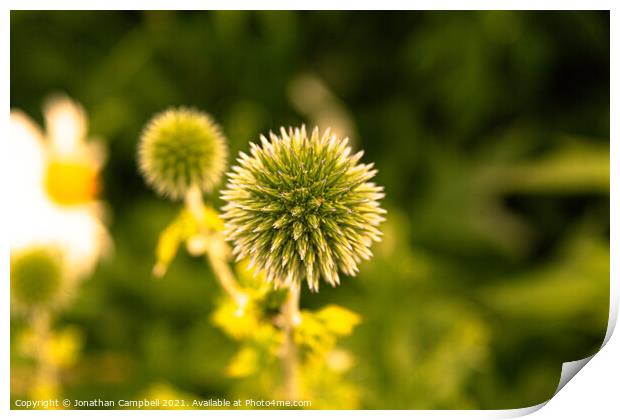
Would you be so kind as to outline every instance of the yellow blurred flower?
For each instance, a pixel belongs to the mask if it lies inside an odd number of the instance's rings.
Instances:
[[[34,401],[46,402],[58,399],[61,395],[60,389],[57,383],[53,381],[40,381],[33,385],[32,389],[28,392],[28,397]],[[63,409],[60,407],[58,407],[54,404],[43,404],[36,409],[46,410],[50,410]]]
[[[55,96],[45,103],[43,112],[46,126],[45,132],[29,117],[20,110],[12,110],[10,116],[11,128],[9,142],[11,185],[10,216],[9,231],[12,251],[37,246],[56,246],[64,252],[71,278],[79,279],[89,275],[100,258],[109,248],[111,243],[107,230],[103,222],[104,206],[97,198],[100,188],[100,171],[105,159],[105,151],[101,142],[87,138],[87,117],[81,106],[65,96]]]
[[[32,357],[36,357],[37,353],[41,351],[41,347],[45,347],[45,356],[48,363],[53,366],[64,368],[73,366],[79,359],[84,343],[84,337],[82,332],[75,326],[69,326],[57,331],[51,332],[49,336],[42,342],[36,335],[32,329],[26,329],[17,336],[18,347],[23,354]]]

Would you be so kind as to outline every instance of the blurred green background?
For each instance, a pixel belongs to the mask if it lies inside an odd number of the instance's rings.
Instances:
[[[82,287],[73,304],[60,316],[59,325],[78,325],[86,343],[79,364],[63,374],[64,393],[72,399],[116,399],[137,396],[154,383],[166,383],[178,390],[206,398],[228,396],[236,383],[223,372],[236,347],[209,320],[219,290],[203,261],[180,253],[163,281],[150,277],[157,237],[179,207],[155,196],[138,175],[134,154],[142,126],[155,113],[173,105],[190,105],[211,113],[222,124],[234,156],[262,133],[298,123],[330,125],[353,141],[380,170],[376,181],[387,189],[384,204],[389,212],[384,241],[373,248],[375,258],[362,265],[360,274],[335,290],[323,285],[318,295],[304,290],[301,306],[313,308],[333,302],[361,313],[364,321],[344,344],[358,360],[348,379],[360,386],[362,409],[431,408],[443,409],[524,407],[549,399],[558,383],[562,362],[584,357],[598,350],[607,326],[609,295],[609,12],[16,12],[11,13],[11,104],[42,122],[41,103],[48,94],[62,90],[84,105],[90,117],[90,132],[105,139],[109,149],[103,198],[109,203],[115,252]],[[12,320],[12,337],[22,326],[20,319]],[[20,362],[13,349],[13,367]]]

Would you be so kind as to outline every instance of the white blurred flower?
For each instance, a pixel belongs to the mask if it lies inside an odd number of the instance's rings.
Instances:
[[[10,181],[11,189],[9,233],[12,251],[35,246],[57,246],[63,251],[71,277],[78,279],[90,275],[97,262],[111,247],[109,235],[103,222],[104,206],[97,198],[100,188],[99,172],[105,160],[105,152],[101,142],[87,139],[87,118],[82,107],[65,96],[55,96],[44,105],[44,114],[46,129],[45,134],[37,124],[22,111],[12,110],[10,115],[9,162],[12,177]]]

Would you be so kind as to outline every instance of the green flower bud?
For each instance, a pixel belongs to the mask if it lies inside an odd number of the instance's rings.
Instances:
[[[18,307],[25,310],[51,306],[56,304],[60,295],[63,277],[61,255],[53,249],[43,248],[33,248],[11,256],[10,278],[12,303]]]
[[[196,185],[204,192],[210,192],[218,183],[226,167],[227,151],[226,140],[219,127],[210,116],[204,113],[184,108],[166,110],[155,116],[147,125],[142,134],[138,150],[139,168],[147,183],[159,193],[174,199],[182,198],[191,186]]]
[[[384,219],[381,215],[385,213],[377,201],[384,197],[383,188],[369,181],[377,173],[372,164],[358,164],[363,152],[352,155],[346,139],[340,140],[328,130],[321,135],[316,127],[309,138],[304,127],[287,130],[282,128],[280,137],[270,133],[270,141],[261,135],[261,146],[251,143],[251,154],[240,153],[239,163],[229,175],[227,189],[220,195],[227,203],[222,217],[226,220],[226,236],[234,244],[234,252],[238,259],[249,257],[252,266],[264,272],[269,280],[283,286],[290,286],[305,279],[310,289],[317,291],[319,276],[333,286],[339,284],[339,271],[354,277],[362,260],[371,257],[370,247],[373,241],[379,241],[381,234],[377,227]]]

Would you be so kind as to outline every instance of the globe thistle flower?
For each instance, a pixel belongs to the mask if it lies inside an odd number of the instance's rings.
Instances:
[[[373,241],[380,241],[381,232],[376,227],[384,220],[378,200],[384,197],[383,188],[369,181],[377,173],[372,164],[359,164],[363,151],[352,155],[346,139],[341,140],[327,130],[321,135],[316,127],[309,138],[304,126],[288,130],[282,129],[279,137],[270,132],[270,141],[261,135],[261,146],[251,143],[251,154],[240,153],[238,164],[228,176],[228,183],[221,196],[228,204],[223,208],[227,237],[234,245],[234,254],[240,259],[248,257],[253,267],[265,272],[268,280],[275,282],[276,286],[295,286],[305,279],[310,289],[317,292],[320,276],[332,286],[339,285],[339,271],[351,276],[356,274],[360,261],[371,257],[370,247]]]
[[[11,287],[11,300],[14,310],[20,310],[25,311],[50,307],[58,304],[62,294],[63,282],[63,266],[61,254],[58,249],[41,247],[36,247],[11,255],[10,279]]]
[[[227,148],[225,139],[218,125],[205,113],[185,108],[166,110],[152,118],[142,133],[138,151],[139,169],[149,185],[162,195],[175,199],[182,198],[191,186],[196,186],[204,192],[209,192],[220,180],[226,166]]]

